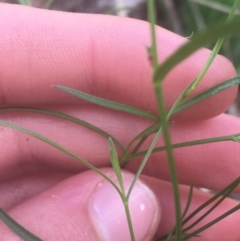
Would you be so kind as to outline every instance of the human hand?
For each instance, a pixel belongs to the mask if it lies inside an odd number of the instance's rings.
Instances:
[[[145,47],[150,41],[148,24],[141,21],[97,15],[85,15],[47,11],[12,5],[0,4],[0,54],[1,58],[0,71],[0,108],[17,107],[33,107],[53,109],[73,115],[91,123],[110,133],[125,145],[137,134],[152,123],[148,120],[92,105],[52,88],[51,85],[63,85],[108,99],[128,104],[157,113],[157,109],[151,81],[151,70]],[[121,201],[114,189],[101,177],[75,161],[70,157],[34,138],[1,126],[0,206],[22,225],[45,241],[54,240],[129,240],[128,229]],[[151,240],[156,232],[157,238],[172,229],[175,222],[173,198],[165,153],[159,153],[151,156],[142,176],[131,196],[130,207],[137,240]],[[188,186],[192,183],[196,186],[219,190],[239,176],[239,146],[231,141],[174,150],[181,193],[182,207],[186,205]],[[0,118],[28,128],[48,137],[78,154],[113,178],[114,172],[110,167],[108,145],[107,140],[75,124],[44,115],[21,112],[2,112]],[[237,89],[233,87],[175,116],[176,123],[171,126],[172,143],[237,133],[240,125],[238,119],[221,113],[228,107],[235,97]],[[187,85],[197,76],[209,54],[209,50],[201,50],[176,68],[167,77],[164,83],[166,103],[168,109]],[[240,216],[238,211],[204,232],[196,240],[236,240],[240,238],[239,227]],[[196,94],[214,85],[235,75],[235,70],[225,58],[218,56],[205,78],[193,94]],[[162,61],[187,40],[158,27],[159,55]],[[238,203],[228,199],[203,221],[201,226]],[[195,190],[190,210],[194,209],[209,198],[209,194]],[[0,240],[20,240],[7,228],[0,223]],[[141,159],[130,162],[127,171],[135,172]],[[124,182],[128,185],[134,176],[126,171],[124,175]],[[150,140],[145,143],[144,148],[148,147]],[[145,209],[141,211],[141,204],[145,204]]]

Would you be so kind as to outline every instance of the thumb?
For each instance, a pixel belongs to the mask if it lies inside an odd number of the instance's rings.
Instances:
[[[67,179],[32,198],[22,203],[10,210],[9,215],[26,228],[40,238],[45,241],[57,240],[61,241],[74,240],[109,241],[116,240],[126,241],[131,240],[126,214],[122,200],[117,192],[111,184],[97,174],[91,171],[87,171]],[[147,240],[151,240],[153,237],[159,224],[160,216],[160,208],[152,191],[141,181],[137,181],[129,199],[129,209],[136,241]],[[20,239],[10,231],[7,227],[0,223],[0,240],[9,240],[13,241]],[[133,179],[133,175],[125,172],[123,174],[123,183],[127,191]],[[113,170],[109,169],[104,169],[105,174],[111,178],[116,184],[117,182]]]

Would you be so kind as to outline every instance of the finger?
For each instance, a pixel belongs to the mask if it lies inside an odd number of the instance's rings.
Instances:
[[[145,22],[136,20],[119,18],[110,16],[92,15],[85,15],[47,11],[3,4],[1,8],[0,31],[2,37],[0,41],[0,54],[2,58],[0,66],[1,79],[0,106],[33,106],[52,103],[84,103],[77,99],[52,88],[51,85],[63,85],[78,89],[97,96],[131,105],[156,113],[157,109],[151,78],[151,69],[147,54],[146,48],[150,43],[149,25]],[[207,59],[209,55],[209,50],[203,49],[182,63],[169,74],[165,80],[164,89],[167,108],[171,106],[179,95],[192,80],[196,78]],[[217,115],[225,110],[234,99],[236,95],[237,87],[234,87],[221,93],[198,105],[196,109],[190,109],[178,115],[177,119],[185,120],[196,119],[206,119]],[[214,85],[235,75],[235,71],[231,63],[222,57],[218,56],[203,81],[194,93],[196,94]],[[187,40],[159,27],[157,31],[161,62],[163,61]]]
[[[87,240],[98,241],[102,240],[106,241],[115,240],[131,240],[129,233],[126,216],[120,196],[112,186],[105,180],[97,174],[90,171],[75,176],[65,180],[53,187],[13,208],[9,213],[16,220],[25,227],[43,240],[57,240],[61,241],[66,240]],[[159,223],[160,211],[157,201],[150,189],[140,181],[138,181],[133,191],[129,200],[129,207],[136,240],[151,240]],[[0,223],[0,240],[20,240],[8,229]],[[129,187],[133,176],[130,174],[123,174],[125,188]],[[105,170],[105,174],[113,178],[113,171],[109,170]],[[112,179],[117,182],[116,179]]]
[[[59,182],[69,177],[71,175],[64,173],[57,173],[44,172],[40,173],[36,173],[17,178],[12,179],[4,182],[0,182],[0,207],[5,210],[9,210],[15,206],[32,197],[36,195],[53,186]]]
[[[146,184],[150,186],[153,191],[158,199],[161,205],[162,213],[161,220],[157,234],[158,237],[161,237],[169,233],[176,224],[175,215],[175,210],[174,197],[172,191],[172,187],[171,183],[152,178],[145,176],[140,177]],[[239,224],[240,220],[240,209],[229,216],[220,221],[199,234],[199,236],[190,238],[189,240],[194,241],[206,241],[219,240],[224,241],[235,240],[239,240],[240,238]],[[240,203],[238,202],[227,198],[218,206],[196,225],[192,228],[186,231],[187,234],[190,234],[200,228],[217,218],[234,207]],[[211,198],[212,195],[202,192],[197,189],[193,189],[193,194],[190,206],[188,211],[186,217],[194,211],[201,205]],[[181,205],[182,213],[185,208],[187,203],[189,192],[189,186],[180,185],[180,189]],[[191,219],[183,226],[183,230],[188,227],[201,217],[205,213],[213,206],[214,202],[209,205]]]
[[[6,180],[39,172],[57,172],[74,173],[89,169],[75,159],[53,147],[31,136],[6,127],[0,127],[1,134],[0,137],[0,143],[4,143],[1,150],[2,157],[0,162],[2,173],[0,176],[1,181]],[[98,167],[110,166],[108,142],[108,138],[102,136],[82,126],[72,122],[49,116],[40,114],[35,114],[27,112],[6,112],[1,114],[1,119],[29,129],[56,142],[69,150],[75,153],[88,162]],[[122,114],[118,112],[110,111],[100,108],[95,108],[87,106],[81,106],[81,108],[74,106],[63,108],[56,108],[60,111],[73,115],[102,129],[114,136],[125,146],[134,135],[141,131],[143,127],[147,126],[152,122],[141,119],[136,126],[137,118],[132,116]],[[121,153],[116,145],[117,150]]]
[[[194,183],[195,186],[204,187],[216,190],[221,189],[239,176],[240,165],[239,162],[239,143],[229,142],[222,142],[175,149],[174,154],[176,164],[180,183],[185,184]],[[30,136],[12,130],[8,128],[2,128],[1,139],[1,143],[5,143],[1,150],[2,155],[1,168],[2,172],[1,181],[41,171],[74,173],[88,169],[88,168],[62,152]],[[19,112],[17,117],[15,113],[2,115],[2,119],[6,119],[21,126],[28,128],[49,138],[77,154],[95,166],[102,167],[110,165],[108,139],[75,124],[54,118],[49,118],[43,115],[29,114]],[[126,147],[130,140],[150,124],[143,120],[138,120],[138,118],[107,111],[103,112],[98,108],[94,110],[95,115],[93,117],[91,107],[86,110],[84,108],[77,111],[73,109],[70,113],[86,121],[95,125],[111,134],[116,138]],[[172,140],[172,143],[177,143],[221,136],[231,135],[239,132],[239,119],[234,117],[223,114],[213,119],[207,121],[183,123],[175,123],[170,127]],[[167,180],[170,180],[167,158],[165,152],[159,152],[153,154],[149,159],[143,171],[147,175]],[[131,172],[136,172],[144,156],[138,158],[132,159],[127,167]],[[140,150],[147,150],[151,144],[152,138],[149,138]],[[164,145],[161,138],[156,146]],[[121,158],[122,154],[119,150],[119,155]]]
[[[238,142],[234,141],[222,141],[224,142],[219,142],[201,145],[198,145],[174,149],[174,157],[178,175],[179,182],[183,184],[189,184],[193,183],[196,186],[209,188],[215,190],[220,190],[237,178],[240,174],[240,164],[239,160],[240,154],[240,147]],[[218,137],[236,134],[239,133],[240,127],[240,119],[229,115],[223,114],[219,116],[207,121],[183,123],[174,124],[170,127],[171,133],[172,143],[179,143],[208,138]],[[166,180],[170,180],[169,169],[166,152],[161,152],[152,154],[143,171],[144,174],[159,178]],[[139,164],[142,160],[142,156],[130,162],[127,169],[134,172],[138,169]],[[145,150],[149,147],[151,141],[150,140],[146,143]],[[236,188],[239,192],[240,187]]]

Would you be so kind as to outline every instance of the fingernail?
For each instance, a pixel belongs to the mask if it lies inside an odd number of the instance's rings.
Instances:
[[[104,181],[98,184],[91,198],[89,205],[89,211],[92,221],[100,240],[109,241],[115,240],[116,241],[131,241],[131,238],[129,228],[123,203],[118,193],[110,183]],[[140,181],[138,181],[135,185],[129,200],[129,206],[135,239],[136,241],[149,240],[153,237],[159,222],[160,214],[159,206],[153,193],[147,186]],[[125,176],[124,184],[127,191],[132,181],[132,176]]]

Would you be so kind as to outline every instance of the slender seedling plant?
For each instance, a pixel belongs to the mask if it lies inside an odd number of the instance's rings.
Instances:
[[[240,83],[240,76],[225,81],[193,97],[189,98],[190,94],[195,90],[208,70],[217,54],[224,40],[227,35],[239,33],[240,18],[233,19],[236,12],[239,1],[235,0],[226,22],[210,28],[196,35],[193,39],[182,46],[166,60],[160,64],[158,59],[157,42],[155,30],[155,9],[154,0],[148,0],[148,13],[151,32],[151,46],[147,49],[152,66],[153,86],[155,93],[158,109],[158,115],[155,115],[145,110],[142,110],[135,107],[104,99],[64,86],[55,85],[54,87],[60,90],[92,103],[126,113],[149,119],[153,122],[151,126],[142,131],[130,141],[125,148],[115,137],[95,126],[78,118],[54,110],[27,108],[9,108],[1,109],[0,112],[28,112],[51,116],[67,121],[73,122],[94,132],[105,138],[108,144],[111,163],[117,178],[118,184],[114,183],[109,177],[87,161],[71,151],[55,142],[37,133],[30,130],[0,119],[0,125],[5,126],[30,135],[56,148],[60,151],[74,158],[74,159],[100,175],[110,183],[111,183],[120,196],[124,207],[128,223],[131,240],[135,241],[135,236],[128,205],[130,196],[136,182],[139,178],[150,156],[154,152],[166,151],[167,155],[175,202],[175,208],[176,224],[169,233],[155,240],[173,240],[182,241],[201,234],[201,232],[208,228],[232,213],[240,209],[240,205],[238,205],[214,220],[192,232],[191,230],[233,192],[240,183],[240,176],[225,188],[219,192],[187,216],[193,195],[193,185],[190,186],[188,198],[185,208],[182,212],[181,208],[177,176],[177,172],[174,159],[173,149],[189,146],[208,144],[216,142],[229,141],[240,142],[240,133],[235,133],[231,135],[191,141],[180,143],[172,143],[169,130],[174,123],[169,121],[171,116],[204,100],[224,90]],[[166,75],[178,64],[200,48],[217,40],[217,42],[210,56],[201,72],[180,95],[168,112],[165,107],[162,86]],[[31,241],[42,240],[32,234],[20,225],[7,214],[4,210],[0,209],[0,219],[14,232],[24,240]],[[122,177],[121,168],[137,157],[143,157],[142,161],[128,190],[125,189]],[[154,138],[148,149],[144,151],[138,151],[147,138],[155,133]],[[160,147],[156,147],[156,143],[162,134],[166,145]],[[26,4],[31,5],[30,1],[18,0],[22,4]],[[191,222],[196,215],[198,215],[197,221]],[[208,210],[203,212],[209,205],[213,205]],[[49,0],[47,3],[49,7],[53,1]],[[116,148],[122,152],[118,156]]]

